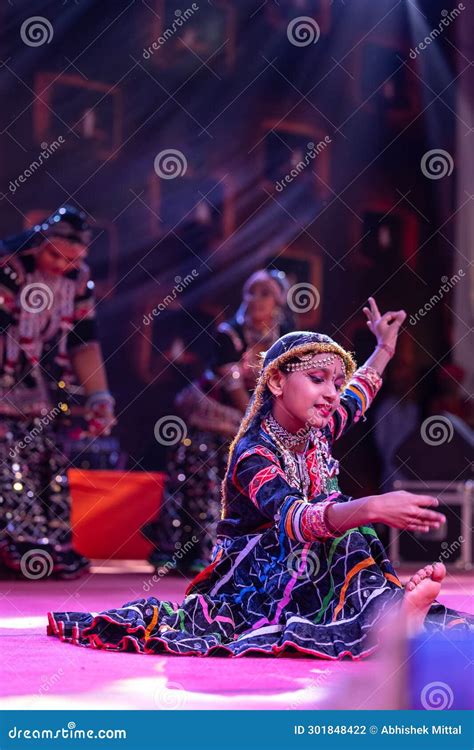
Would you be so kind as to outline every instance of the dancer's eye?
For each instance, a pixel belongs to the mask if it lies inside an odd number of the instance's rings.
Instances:
[[[312,381],[312,382],[320,384],[325,381],[323,379],[321,376],[311,376],[311,375],[309,376]]]

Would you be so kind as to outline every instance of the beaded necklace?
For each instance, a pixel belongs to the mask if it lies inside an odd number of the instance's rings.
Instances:
[[[277,446],[282,457],[288,482],[293,487],[301,491],[306,501],[308,501],[311,484],[306,457],[309,446],[312,441],[315,445],[316,457],[321,479],[321,492],[327,492],[329,488],[329,474],[328,465],[329,457],[326,444],[319,439],[319,430],[313,427],[306,428],[295,433],[291,433],[276,421],[271,413],[265,420],[265,426]],[[300,444],[306,439],[304,450],[300,452],[295,450],[296,445]]]

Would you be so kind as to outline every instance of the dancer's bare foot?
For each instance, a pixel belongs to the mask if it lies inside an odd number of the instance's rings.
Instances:
[[[422,568],[413,576],[409,580],[405,587],[405,594],[403,602],[403,608],[407,618],[407,626],[409,635],[414,635],[421,630],[427,613],[431,605],[438,595],[441,587],[441,584],[446,574],[446,569],[443,563],[437,562]]]

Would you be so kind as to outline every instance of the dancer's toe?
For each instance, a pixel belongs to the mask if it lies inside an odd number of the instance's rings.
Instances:
[[[446,575],[446,569],[443,563],[439,562],[433,563],[433,571],[431,575],[432,580],[440,582],[443,580]]]
[[[424,620],[429,608],[439,593],[441,587],[441,583],[446,574],[445,566],[441,563],[434,563],[425,567],[414,574],[405,586],[404,609],[407,616],[407,622],[410,633],[414,634],[420,630],[423,626]]]

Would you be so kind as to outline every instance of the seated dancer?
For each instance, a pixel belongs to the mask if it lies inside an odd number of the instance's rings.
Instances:
[[[86,572],[90,562],[73,548],[70,521],[71,499],[66,471],[69,463],[59,447],[57,431],[61,418],[68,409],[71,387],[76,376],[87,397],[86,409],[89,432],[94,435],[107,434],[114,422],[113,409],[114,400],[108,390],[100,345],[97,339],[93,285],[85,260],[91,235],[84,213],[70,206],[62,206],[40,225],[0,243],[0,469],[0,574],[19,574],[27,579],[34,580],[50,575],[61,578],[73,578]]]
[[[212,563],[192,581],[181,605],[148,597],[96,615],[76,612],[49,613],[48,633],[75,644],[99,648],[156,653],[239,656],[251,653],[277,654],[294,651],[329,659],[365,657],[376,648],[377,623],[394,607],[403,608],[410,630],[454,628],[468,632],[474,625],[474,616],[458,613],[434,602],[446,572],[440,562],[422,568],[403,588],[371,523],[380,521],[397,528],[427,532],[445,522],[445,517],[435,510],[437,499],[398,491],[354,500],[342,494],[337,486],[338,462],[331,456],[331,443],[362,417],[381,386],[381,374],[392,355],[404,312],[388,312],[382,318],[372,298],[366,311],[369,327],[377,339],[377,347],[364,365],[356,371],[353,356],[326,335],[309,332],[295,332],[284,335],[267,350],[253,397],[230,450],[228,467],[223,486],[223,508]]]

